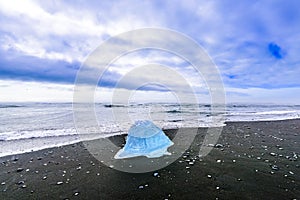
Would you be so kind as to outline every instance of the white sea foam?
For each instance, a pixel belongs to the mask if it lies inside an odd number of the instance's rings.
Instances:
[[[124,134],[137,119],[144,120],[151,120],[158,126],[163,129],[167,129],[189,127],[207,127],[224,126],[224,123],[216,123],[212,121],[212,117],[223,117],[227,121],[263,121],[293,119],[300,119],[300,105],[284,105],[227,105],[226,113],[218,112],[212,113],[210,105],[199,105],[185,104],[181,105],[175,104],[139,104],[127,106],[107,106],[100,104],[95,104],[95,113],[99,124],[90,124],[90,119],[91,113],[87,113],[82,119],[85,125],[84,134],[78,134],[74,124],[73,117],[72,104],[4,104],[0,106],[0,139],[1,145],[0,152],[0,156],[42,149],[56,146],[69,144],[85,140],[95,139],[107,136]],[[116,119],[112,114],[112,109],[119,115]],[[15,147],[15,149],[9,148],[9,145]],[[22,145],[14,145],[12,144],[22,143]]]

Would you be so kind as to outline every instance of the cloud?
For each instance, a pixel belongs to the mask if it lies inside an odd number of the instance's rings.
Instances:
[[[248,90],[254,92],[249,96],[260,95],[259,90],[251,90],[251,88],[261,88],[271,92],[277,90],[280,95],[288,88],[296,88],[300,87],[299,77],[300,71],[299,45],[300,41],[300,22],[299,1],[293,0],[288,2],[281,0],[274,2],[269,0],[263,1],[202,1],[191,0],[185,1],[120,1],[92,1],[87,4],[80,1],[26,1],[10,1],[0,1],[0,80],[15,80],[34,81],[67,84],[73,83],[80,65],[95,48],[105,40],[122,32],[144,27],[159,27],[173,29],[189,36],[202,46],[206,50],[220,70],[226,88],[234,88],[243,90],[243,95]],[[201,80],[193,68],[176,56],[155,52],[142,52],[121,59],[112,64],[104,79],[101,86],[109,88],[113,87],[117,81],[134,67],[147,63],[152,62],[168,65],[183,75],[198,91],[202,90],[205,84],[205,80]],[[157,90],[157,87],[146,87],[145,90]],[[238,93],[233,92],[234,96],[238,99]],[[282,98],[279,94],[276,98]]]
[[[47,83],[22,81],[0,80],[0,102],[72,102],[73,94],[73,85],[61,84]]]

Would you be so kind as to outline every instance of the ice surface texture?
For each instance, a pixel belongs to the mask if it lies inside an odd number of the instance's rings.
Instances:
[[[152,122],[147,120],[141,121],[136,121],[134,125],[130,128],[128,134],[124,148],[118,151],[114,158],[116,159],[120,159],[141,156],[145,156],[151,158],[160,157],[164,155],[169,155],[171,154],[167,151],[168,147],[172,146],[174,143],[165,135],[163,131]]]

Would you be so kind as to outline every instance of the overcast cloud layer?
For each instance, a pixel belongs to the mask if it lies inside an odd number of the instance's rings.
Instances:
[[[71,101],[71,88],[77,72],[85,58],[99,45],[105,40],[122,32],[147,27],[154,27],[172,29],[187,35],[203,46],[219,69],[224,82],[228,101],[233,102],[254,102],[293,103],[300,104],[300,55],[300,2],[296,0],[282,1],[263,0],[258,1],[128,1],[11,1],[0,0],[0,101],[22,101],[47,101],[47,94],[50,101]],[[129,71],[133,66],[155,62],[170,66],[180,72],[199,93],[205,89],[203,80],[199,80],[198,76],[188,63],[174,55],[152,51],[131,54],[118,60],[105,75],[100,86],[106,88],[112,88],[117,80]],[[43,94],[42,98],[31,94],[26,96],[25,87],[37,94]],[[152,87],[144,87],[153,95],[153,91],[163,92]],[[55,87],[60,99],[53,99],[54,93]],[[50,93],[44,89],[48,83],[52,89]],[[15,96],[10,90],[18,91],[19,95]]]

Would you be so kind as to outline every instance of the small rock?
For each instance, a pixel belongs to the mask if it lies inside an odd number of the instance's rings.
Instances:
[[[74,196],[78,196],[79,194],[79,192],[75,192],[74,195]]]
[[[59,185],[62,185],[64,183],[60,181],[55,184]]]
[[[159,175],[156,171],[153,175],[155,177],[159,177]]]
[[[212,178],[212,176],[211,175],[207,175],[208,178]]]
[[[12,156],[11,161],[15,161],[15,162],[19,160],[19,158],[14,156]]]
[[[141,185],[137,188],[142,189],[145,187],[142,185]]]
[[[5,185],[7,183],[3,182],[2,181],[1,185]]]
[[[288,172],[292,175],[293,175],[295,174],[291,171]]]
[[[194,165],[194,162],[189,162],[189,165]]]
[[[216,143],[215,148],[223,148],[225,146],[221,144],[217,144]]]
[[[277,165],[273,165],[270,167],[274,170],[279,170],[279,167]]]
[[[221,160],[217,160],[217,163],[221,163]]]
[[[277,154],[273,152],[271,152],[270,155],[272,156],[276,156]]]
[[[22,168],[19,168],[15,171],[20,172],[21,172],[25,169]]]
[[[25,183],[24,181],[21,181],[17,182],[17,185],[21,185]]]
[[[26,188],[27,186],[25,184],[20,187],[22,188]]]

